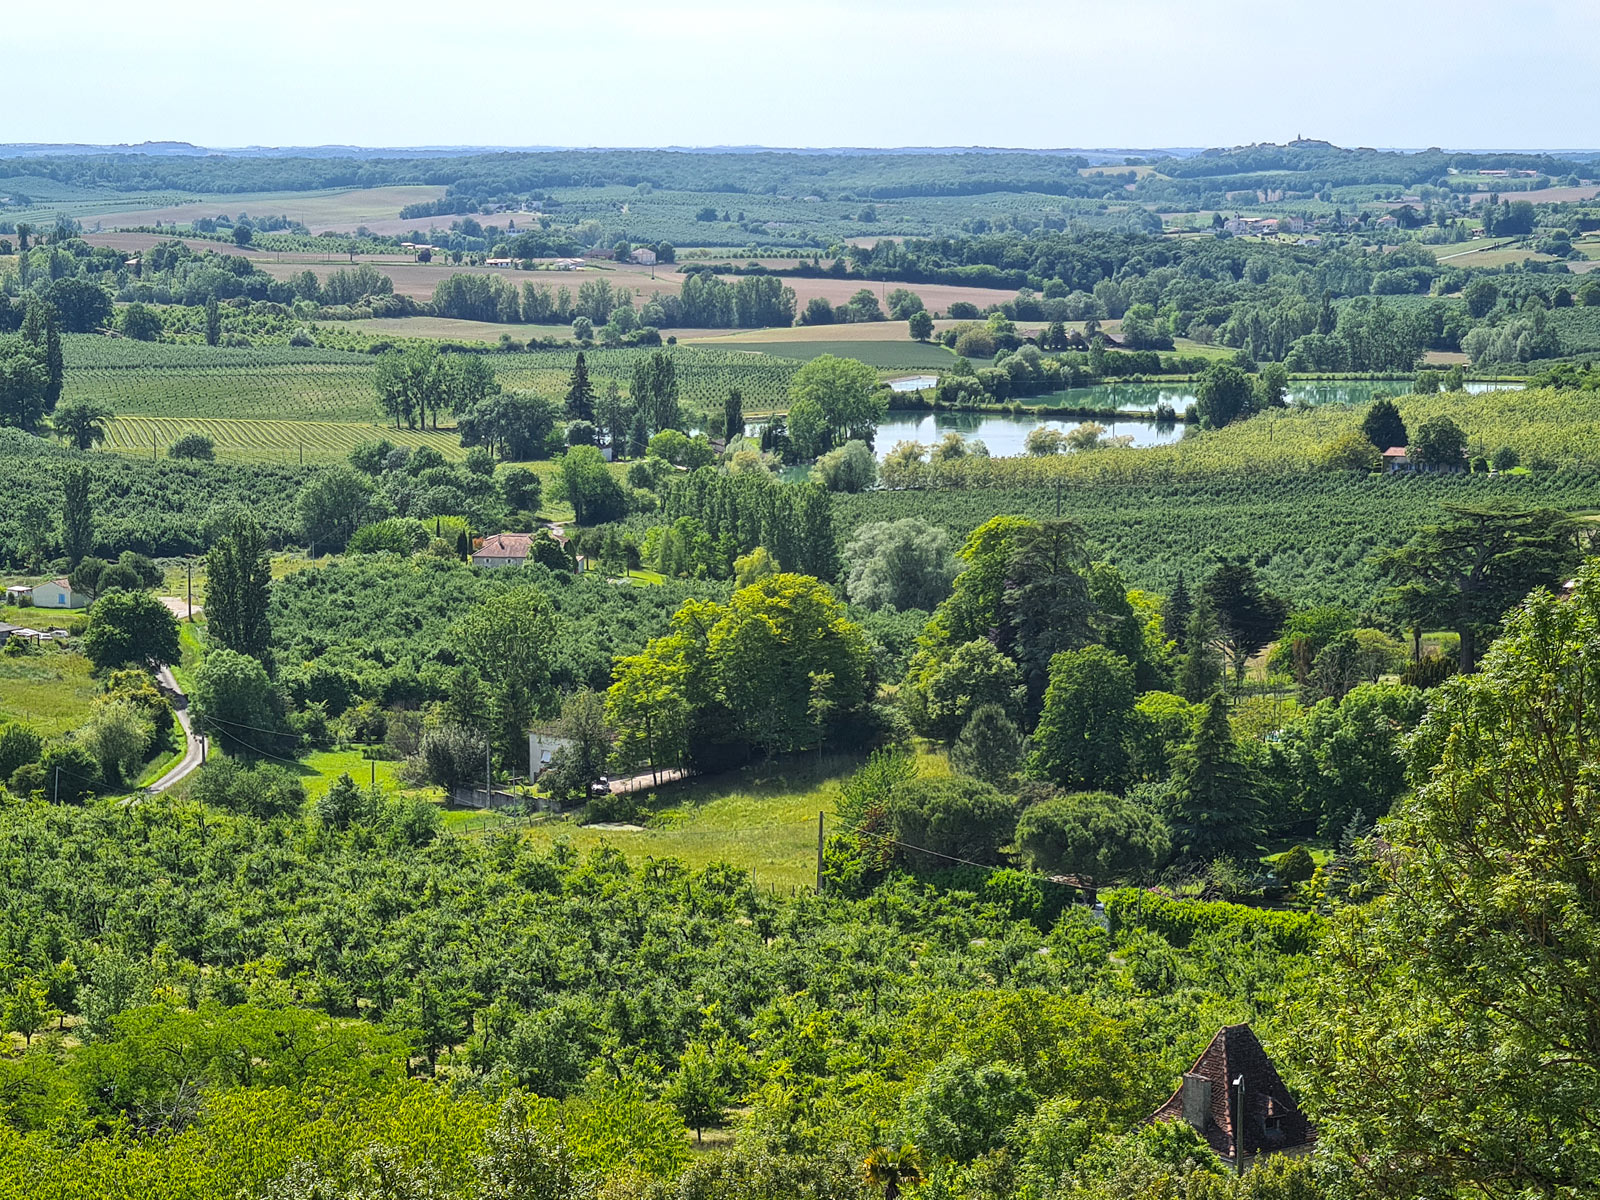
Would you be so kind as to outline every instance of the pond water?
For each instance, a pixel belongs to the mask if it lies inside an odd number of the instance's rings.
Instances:
[[[931,388],[937,385],[938,379],[937,375],[916,375],[889,380],[890,389],[896,392],[911,392]]]
[[[1152,412],[1163,402],[1181,414],[1195,401],[1195,383],[1104,383],[1022,399],[1021,403],[1031,406],[1052,406]],[[1290,405],[1303,402],[1313,404],[1366,404],[1380,393],[1393,396],[1405,393],[1409,389],[1405,381],[1325,380],[1321,381],[1290,382],[1287,395]],[[1500,389],[1521,389],[1522,383],[1469,382],[1464,388],[1470,395]],[[894,389],[898,391],[919,390],[908,386]]]
[[[1025,453],[1025,440],[1030,432],[1042,426],[1066,432],[1081,423],[1077,418],[1025,418],[996,414],[964,412],[917,413],[892,410],[878,427],[874,445],[880,461],[897,442],[910,441],[933,444],[951,432],[983,441],[993,457],[1019,456]],[[1185,425],[1181,422],[1158,423],[1152,420],[1134,419],[1115,420],[1108,418],[1100,421],[1111,437],[1131,436],[1134,446],[1145,447],[1176,442],[1183,436]]]
[[[1183,437],[1186,424],[1135,418],[1114,419],[1110,412],[1154,412],[1161,403],[1180,414],[1196,400],[1193,383],[1113,383],[1073,389],[1023,400],[1023,404],[1105,410],[1108,416],[1093,418],[1105,427],[1108,437],[1131,437],[1134,448],[1173,444]],[[1027,434],[1041,426],[1066,432],[1081,423],[1082,417],[1045,418],[980,412],[891,410],[876,432],[875,449],[881,461],[898,442],[911,441],[932,445],[951,432],[983,441],[991,455],[998,457],[1024,455]],[[1367,404],[1378,394],[1399,395],[1407,390],[1405,381],[1326,380],[1291,383],[1288,393],[1289,403],[1332,404]],[[895,391],[907,392],[933,386],[935,376],[911,376],[890,382]],[[1523,383],[1468,382],[1466,389],[1470,394],[1523,388]],[[759,425],[751,424],[751,435],[759,435]]]
[[[957,411],[924,412],[892,410],[876,432],[875,447],[880,460],[899,441],[937,442],[949,431],[982,440],[994,457],[1024,454],[1027,434],[1041,426],[1067,431],[1082,423],[1079,417],[1051,418]],[[1195,386],[1189,383],[1113,383],[1070,389],[1021,401],[1026,405],[1074,407],[1112,412],[1154,412],[1161,403],[1181,414],[1195,402]],[[1288,392],[1289,404],[1367,404],[1378,394],[1397,395],[1407,390],[1405,381],[1328,380],[1291,383]],[[1136,448],[1174,443],[1183,437],[1185,424],[1114,418],[1097,418],[1111,437],[1129,436]],[[1523,388],[1521,383],[1469,382],[1465,388],[1470,394]],[[932,376],[918,376],[891,382],[897,391],[912,391],[914,381],[934,381]]]

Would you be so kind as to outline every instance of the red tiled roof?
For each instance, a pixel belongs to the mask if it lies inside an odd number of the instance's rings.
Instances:
[[[1400,446],[1386,448],[1383,452],[1383,457],[1407,457],[1407,447]]]
[[[1233,1081],[1244,1076],[1244,1113],[1242,1140],[1246,1156],[1307,1145],[1315,1141],[1315,1130],[1303,1114],[1248,1024],[1222,1027],[1188,1073],[1201,1076],[1210,1082],[1210,1106],[1203,1137],[1225,1159],[1235,1158],[1236,1134],[1235,1111],[1238,1093]],[[1149,1120],[1184,1120],[1183,1084]]]
[[[533,534],[501,533],[485,538],[480,549],[474,552],[472,557],[513,558],[527,558],[530,552]]]

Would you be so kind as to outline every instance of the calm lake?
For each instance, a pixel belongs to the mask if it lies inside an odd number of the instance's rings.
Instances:
[[[1022,455],[1027,434],[1040,426],[1066,431],[1080,424],[1080,418],[1039,418],[986,413],[943,411],[934,413],[892,410],[876,432],[875,447],[880,460],[899,441],[916,441],[931,445],[951,431],[982,440],[994,457]],[[1153,412],[1162,402],[1181,414],[1195,402],[1194,384],[1122,383],[1070,389],[1021,401],[1029,405],[1055,405],[1114,411]],[[1404,381],[1330,381],[1291,383],[1288,394],[1289,403],[1332,404],[1366,404],[1379,392],[1394,395],[1407,390]],[[1173,443],[1182,438],[1185,424],[1159,424],[1148,419],[1100,420],[1110,436],[1132,436],[1134,446],[1143,447]],[[899,392],[932,385],[933,377],[919,376],[890,383]],[[1522,388],[1521,383],[1503,384],[1476,382],[1465,385],[1469,393]]]

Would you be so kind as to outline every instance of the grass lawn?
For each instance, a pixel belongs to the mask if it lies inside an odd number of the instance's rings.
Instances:
[[[864,755],[803,755],[758,764],[727,774],[660,787],[643,830],[596,829],[578,824],[573,816],[535,821],[526,836],[547,846],[565,840],[584,853],[608,842],[634,862],[670,856],[698,869],[720,860],[752,871],[758,885],[788,888],[814,885],[816,873],[817,815],[826,812],[831,827],[840,785],[859,767]],[[918,764],[925,774],[947,773],[943,758],[926,754]]]
[[[0,721],[17,720],[25,722],[46,738],[59,736],[81,726],[100,690],[91,675],[91,665],[83,655],[59,646],[49,645],[20,655],[0,654]]]
[[[308,558],[302,553],[280,551],[272,556],[272,578],[277,579],[316,567],[324,567],[335,560],[331,554],[325,554],[317,558]],[[189,568],[182,562],[168,562],[162,571],[160,594],[164,596],[175,596],[180,600],[187,601],[189,597]],[[204,609],[206,602],[206,559],[201,556],[194,559],[194,594],[195,620],[201,621],[205,619],[199,610]]]
[[[0,605],[0,621],[17,627],[42,630],[69,629],[74,621],[81,620],[86,616],[86,609],[70,609],[23,607]],[[36,580],[23,580],[23,582],[36,582]]]
[[[179,621],[179,630],[181,661],[171,667],[173,676],[181,689],[187,693],[192,686],[193,673],[200,663],[203,653],[203,624]]]
[[[397,774],[399,763],[395,761],[367,759],[359,748],[313,752],[301,761],[302,780],[309,799],[315,799],[327,791],[332,782],[341,774],[348,773],[357,784],[365,787],[373,777],[384,791],[405,790]]]
[[[1217,345],[1200,343],[1187,338],[1175,338],[1173,351],[1164,353],[1172,353],[1189,356],[1202,356],[1214,359],[1230,359],[1237,353],[1233,348]]]

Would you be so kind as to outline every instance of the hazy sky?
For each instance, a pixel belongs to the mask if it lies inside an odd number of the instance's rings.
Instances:
[[[826,145],[1205,146],[1317,136],[1343,145],[1548,148],[1600,146],[1593,82],[1600,62],[1600,18],[1593,0],[1462,1],[1422,6],[1399,0],[1248,0],[1201,5],[1170,0],[916,0],[806,0],[782,5],[757,1],[444,4],[408,0],[364,5],[298,0],[239,6],[196,0],[79,0],[59,40],[48,21],[6,56],[0,142],[184,140],[212,146],[348,143],[366,145]]]

